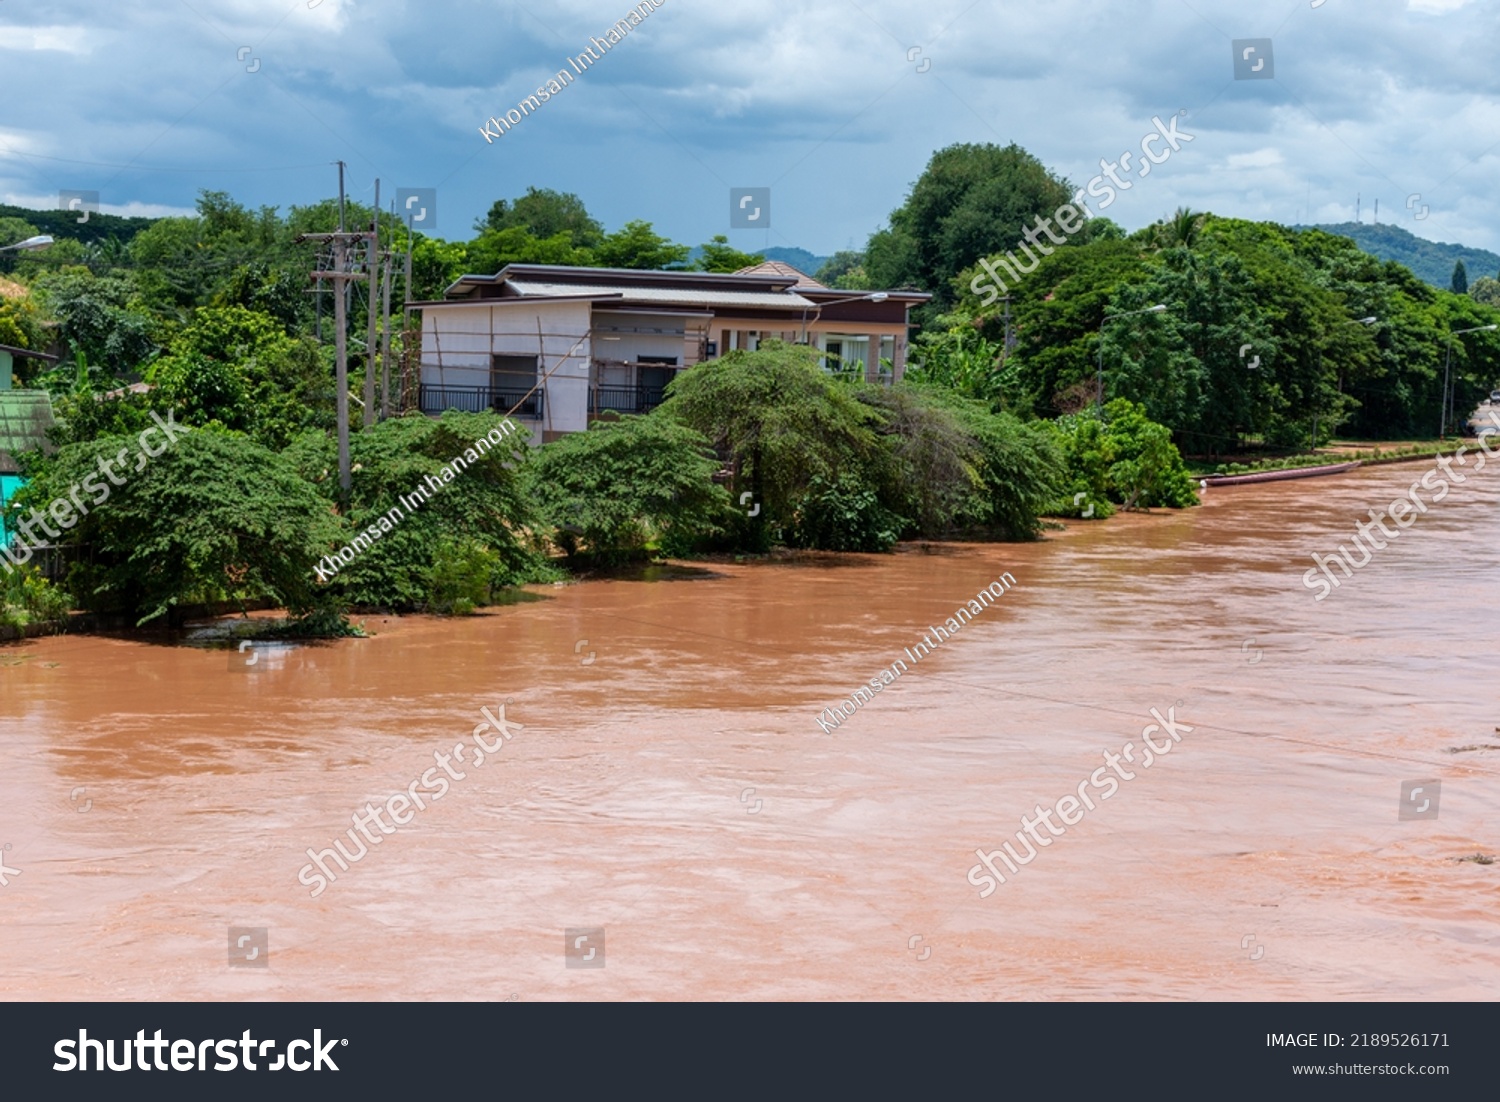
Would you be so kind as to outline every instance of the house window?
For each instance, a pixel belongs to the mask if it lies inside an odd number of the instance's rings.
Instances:
[[[869,351],[869,338],[864,336],[829,334],[825,339],[824,347],[825,351],[824,368],[832,372],[847,372],[856,373],[861,376],[865,374]]]
[[[638,361],[638,400],[642,408],[639,412],[647,412],[664,402],[666,388],[676,374],[677,357],[660,356],[639,356]]]
[[[516,411],[519,416],[536,416],[535,396],[527,396],[537,385],[539,359],[533,355],[500,355],[492,355],[490,375],[491,406],[503,411],[525,401]]]
[[[523,393],[535,385],[537,380],[538,358],[530,355],[493,355],[490,373],[490,387],[497,391],[518,391]]]
[[[886,381],[890,381],[894,374],[895,350],[895,338],[891,336],[881,337],[880,346],[880,353],[879,376]]]

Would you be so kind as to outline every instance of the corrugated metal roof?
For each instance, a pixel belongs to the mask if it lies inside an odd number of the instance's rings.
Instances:
[[[700,304],[715,306],[782,309],[792,311],[815,308],[815,303],[795,293],[692,290],[683,289],[632,287],[615,285],[580,285],[508,280],[506,286],[524,297],[544,298],[568,296],[620,294],[624,301],[683,305]]]
[[[786,277],[795,280],[795,286],[818,290],[828,290],[829,288],[812,277],[791,265],[776,261],[766,261],[760,264],[740,269],[736,274],[743,275],[774,275]]]
[[[0,472],[13,473],[19,469],[14,456],[24,451],[50,447],[45,432],[55,423],[48,392],[36,390],[0,390]]]

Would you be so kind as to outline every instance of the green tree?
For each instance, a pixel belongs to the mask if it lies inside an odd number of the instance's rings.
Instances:
[[[169,352],[151,366],[147,379],[159,388],[159,402],[182,410],[186,420],[203,426],[213,422],[248,433],[266,446],[281,449],[303,430],[332,427],[334,396],[332,372],[323,351],[311,340],[290,338],[275,318],[238,306],[198,309],[192,320],[172,342]]]
[[[692,270],[708,272],[734,272],[763,263],[765,257],[760,254],[750,254],[738,251],[730,246],[726,235],[719,234],[702,246],[702,254],[692,266]]]
[[[837,252],[824,263],[814,275],[815,279],[831,288],[857,290],[870,287],[866,263],[866,254],[862,251],[845,250]]]
[[[0,296],[0,343],[22,348],[36,350],[42,349],[47,343],[45,321],[33,295],[24,293],[13,297]],[[18,373],[28,371],[27,360],[17,360],[14,366]]]
[[[417,234],[412,249],[413,258],[412,279],[414,297],[416,301],[441,299],[446,289],[461,276],[473,272],[468,246],[459,242],[449,242],[425,237]],[[497,263],[497,257],[479,257],[479,263],[486,265]],[[492,274],[498,267],[478,269],[482,274]]]
[[[1159,248],[1171,248],[1178,247],[1191,249],[1197,244],[1208,216],[1185,207],[1179,207],[1170,218],[1158,222],[1149,229],[1154,244]]]
[[[1120,313],[1119,298],[1152,277],[1152,269],[1139,242],[1112,238],[1059,249],[1011,291],[1011,318],[1016,345],[994,381],[1005,407],[1024,415],[1050,416],[1078,408],[1093,401],[1100,324],[1106,313]],[[980,270],[974,267],[959,277],[965,292],[951,324],[957,328],[977,319],[985,339],[997,349],[1004,340],[1004,303],[980,304],[968,284]],[[933,345],[939,358],[944,354],[943,341],[924,336],[918,344],[922,354]],[[956,339],[960,347],[972,339],[965,336]]]
[[[0,247],[10,246],[38,235],[39,231],[35,225],[21,218],[10,216],[0,216]],[[0,274],[13,271],[20,256],[19,251],[0,252]]]
[[[188,309],[197,304],[219,275],[227,274],[230,265],[216,256],[204,241],[204,223],[200,218],[172,217],[158,220],[132,239],[129,250],[143,296],[155,311],[172,317],[183,317]]]
[[[497,230],[486,230],[475,240],[468,244],[465,267],[468,272],[491,274],[498,272],[509,264],[518,263],[586,266],[594,260],[588,249],[575,246],[569,233],[561,232],[546,238],[537,238],[522,226]]]
[[[470,615],[479,607],[492,603],[496,577],[502,569],[502,557],[479,541],[466,537],[461,539],[446,535],[439,538],[433,549],[433,560],[427,576],[428,583],[427,608],[439,614]]]
[[[936,152],[903,205],[891,214],[889,228],[873,235],[867,249],[867,267],[874,284],[881,287],[916,286],[935,295],[932,312],[947,310],[956,299],[955,278],[982,257],[1017,249],[1038,216],[1049,217],[1074,194],[1067,181],[1049,172],[1039,160],[1014,143],[1003,148],[990,144],[959,144]]]
[[[1449,289],[1455,294],[1466,294],[1468,289],[1468,280],[1465,266],[1462,260],[1458,260],[1455,264]]]
[[[549,239],[565,232],[569,238],[569,244],[575,248],[592,249],[598,246],[605,236],[602,225],[589,214],[583,201],[576,194],[529,187],[525,195],[511,202],[502,199],[495,202],[484,219],[476,220],[475,232],[521,229],[537,239]]]
[[[307,273],[288,267],[275,267],[260,260],[238,267],[213,297],[211,304],[216,307],[237,306],[271,316],[281,323],[289,335],[295,335],[303,321],[311,312],[306,293]]]
[[[85,268],[72,268],[37,279],[37,295],[58,322],[60,334],[72,349],[85,355],[89,362],[110,377],[126,377],[138,373],[158,351],[156,336],[160,327],[145,309],[130,278],[118,276],[96,277]]]
[[[754,353],[738,350],[680,373],[669,388],[662,414],[678,419],[705,436],[733,470],[731,494],[737,501],[746,492],[760,509],[760,523],[744,522],[740,535],[749,544],[767,546],[773,531],[796,530],[802,500],[816,487],[839,488],[837,495],[858,494],[884,484],[886,476],[879,468],[886,457],[877,429],[881,416],[856,398],[854,387],[837,381],[819,367],[815,351],[770,340]]]
[[[1500,307],[1500,281],[1487,276],[1480,276],[1468,289],[1469,296],[1478,302],[1491,307]]]
[[[1103,443],[1106,454],[1111,461],[1107,473],[1109,485],[1120,497],[1125,508],[1158,506],[1181,508],[1198,503],[1191,481],[1167,427],[1148,419],[1144,406],[1118,398],[1105,408],[1106,431]]]
[[[669,239],[655,233],[651,223],[643,220],[633,220],[617,231],[606,236],[595,250],[595,263],[602,267],[648,270],[681,269],[691,252],[689,246],[674,244]]]
[[[86,265],[89,258],[88,246],[78,240],[64,237],[56,239],[53,245],[41,250],[23,252],[15,257],[14,276],[24,282],[33,282],[44,275]],[[0,256],[11,256],[16,254],[7,253]]]

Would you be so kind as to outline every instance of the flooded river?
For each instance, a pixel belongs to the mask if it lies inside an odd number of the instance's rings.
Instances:
[[[1041,999],[1045,998],[1492,999],[1500,992],[1500,865],[1462,859],[1500,853],[1500,615],[1500,469],[1456,489],[1321,603],[1301,575],[1428,468],[1413,463],[1311,481],[1207,490],[1204,508],[1075,525],[1036,544],[905,547],[897,554],[679,568],[636,579],[536,589],[520,601],[468,620],[370,618],[371,638],[276,652],[76,636],[0,646],[0,991],[6,999]],[[814,719],[894,663],[1006,571],[1016,583],[828,734]],[[982,898],[975,850],[1017,849],[1021,820],[1082,790],[1096,805],[1037,845],[1035,857]],[[1105,800],[1091,777],[1153,722],[1152,708],[1192,727]],[[353,860],[321,858],[332,880],[308,872],[337,838]]]

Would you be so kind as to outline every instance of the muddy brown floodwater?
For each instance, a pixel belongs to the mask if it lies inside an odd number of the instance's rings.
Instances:
[[[1468,480],[1321,604],[1300,580],[1313,551],[1327,552],[1428,468],[1414,463],[1312,481],[1208,490],[1204,508],[1078,525],[1034,545],[904,547],[898,554],[678,569],[635,579],[546,588],[473,620],[369,620],[375,638],[273,652],[233,669],[227,650],[105,638],[53,638],[0,647],[1,988],[6,999],[81,999],[1491,999],[1500,991],[1500,865],[1471,860],[1500,850],[1500,702],[1497,698],[1500,471]],[[1150,722],[1155,707],[1194,727],[1169,752],[1049,843],[985,899],[968,877],[976,852],[1015,842],[1021,819],[1073,792]],[[407,791],[505,702],[513,737],[482,764],[453,761],[449,790],[376,845],[314,898],[298,871],[345,832],[367,803]],[[813,717],[879,672],[1005,570],[1018,584],[829,735]],[[228,964],[229,927],[267,928],[267,967]],[[564,931],[601,929],[597,965],[567,968]],[[1401,819],[1403,783],[1416,781],[1435,802],[1419,819]]]

